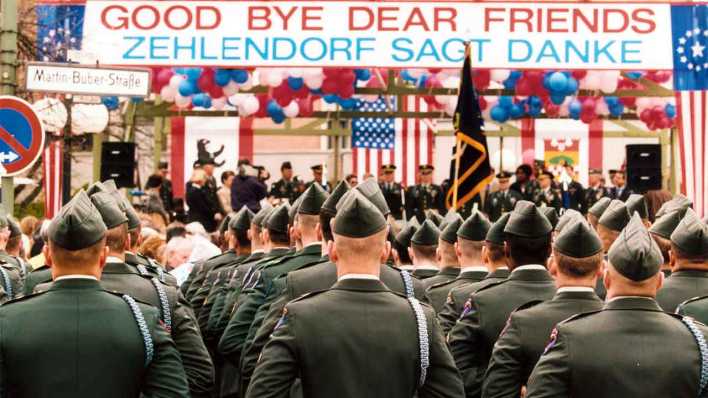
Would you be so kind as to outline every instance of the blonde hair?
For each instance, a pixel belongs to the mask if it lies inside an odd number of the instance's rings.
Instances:
[[[158,263],[163,264],[164,262],[164,256],[165,240],[161,236],[157,235],[153,235],[148,237],[144,240],[140,246],[139,251],[142,254],[150,258],[155,259]]]
[[[207,177],[206,172],[202,169],[194,169],[190,178],[190,182],[200,182],[205,183],[207,179]]]

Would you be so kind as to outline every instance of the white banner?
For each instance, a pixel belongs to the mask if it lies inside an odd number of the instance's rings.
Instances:
[[[640,70],[649,69],[673,69],[670,4],[574,3],[551,2],[545,3],[414,2],[326,1],[295,2],[291,1],[139,1],[87,0],[82,49],[86,56],[106,64],[123,65],[166,65],[267,66],[280,67],[317,66],[418,68],[459,67],[463,59],[465,41],[471,41],[474,66],[482,68],[536,68]]]
[[[132,69],[99,68],[67,64],[55,64],[31,63],[27,65],[26,86],[27,91],[94,95],[117,96],[146,97],[150,94],[151,74],[150,69]]]

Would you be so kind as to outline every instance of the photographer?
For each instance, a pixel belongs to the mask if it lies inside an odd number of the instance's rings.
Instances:
[[[264,182],[271,176],[264,168],[251,166],[249,160],[243,159],[238,162],[238,173],[233,181],[231,189],[231,205],[234,211],[239,211],[244,204],[254,213],[260,211],[260,201],[267,196],[267,187]]]

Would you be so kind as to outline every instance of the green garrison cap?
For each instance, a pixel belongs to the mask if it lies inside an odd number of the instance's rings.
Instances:
[[[234,230],[248,230],[255,215],[248,207],[244,205],[236,214],[232,215],[231,219],[229,223],[229,229]]]
[[[0,228],[10,227],[9,226],[9,221],[7,217],[7,216],[0,214]]]
[[[608,251],[608,259],[612,266],[622,275],[634,281],[643,281],[657,274],[663,262],[663,256],[658,246],[645,227],[639,215],[635,214],[626,225]]]
[[[598,223],[611,230],[619,232],[627,225],[631,217],[625,204],[619,200],[612,200],[598,221]]]
[[[407,223],[410,224],[414,225],[416,229],[420,227],[421,225],[416,216],[412,216],[408,221]]]
[[[443,221],[443,217],[438,214],[437,212],[430,210],[429,209],[426,213],[426,219],[431,221],[437,228],[441,225]]]
[[[539,208],[540,211],[546,218],[550,223],[553,229],[557,226],[559,219],[558,213],[554,207],[545,206],[547,207],[543,207]]]
[[[571,221],[575,220],[577,218],[584,219],[581,213],[576,210],[572,209],[567,209],[559,219],[555,227],[555,232],[561,232],[564,227]]]
[[[396,241],[402,248],[406,248],[410,247],[412,237],[420,226],[416,220],[415,224],[410,222],[403,228],[401,230],[396,236]]]
[[[665,214],[661,218],[656,219],[649,229],[649,232],[656,235],[666,239],[670,239],[671,235],[678,225],[683,218],[686,213],[686,209],[679,208],[675,210]]]
[[[106,227],[101,217],[101,214],[92,203],[85,191],[81,190],[62,208],[57,216],[51,221],[48,232],[49,239],[58,246],[67,250],[74,251],[86,248],[91,246],[103,239],[106,233]]]
[[[104,181],[103,180],[103,184],[108,190],[108,192],[111,192],[118,191],[117,185],[113,179],[109,179]]]
[[[609,205],[612,200],[608,197],[602,197],[592,206],[590,208],[587,212],[599,219],[605,211]]]
[[[691,209],[687,209],[685,215],[671,235],[670,240],[683,254],[691,256],[708,256],[708,226],[703,221],[699,219],[695,212]]]
[[[440,233],[440,239],[448,243],[453,244],[457,241],[457,233],[460,227],[464,221],[459,214],[455,213],[455,217],[451,217],[451,220],[445,223],[445,226]]]
[[[304,198],[304,195],[300,195],[293,203],[290,208],[288,212],[289,225],[294,225],[295,217],[296,216]],[[315,185],[320,185],[318,184],[312,184],[311,187]]]
[[[327,199],[322,203],[321,210],[323,212],[330,215],[336,215],[337,209],[336,211],[337,204],[341,199],[350,189],[349,185],[344,179],[336,185]]]
[[[90,200],[99,212],[106,228],[111,229],[119,226],[129,221],[127,217],[113,197],[109,194],[105,192],[98,192],[90,196]]]
[[[556,238],[554,242],[554,249],[564,255],[574,258],[582,258],[589,257],[601,252],[603,248],[602,242],[593,228],[582,218],[573,217],[566,225]]]
[[[270,213],[265,220],[266,226],[268,230],[283,233],[288,233],[288,222],[289,220],[288,213],[291,207],[288,203],[283,203],[278,206],[272,211]]]
[[[413,235],[411,238],[411,244],[418,246],[437,246],[440,234],[440,232],[436,225],[430,220],[425,220],[421,226]]]
[[[327,192],[322,188],[320,184],[311,184],[309,188],[298,198],[299,201],[302,197],[302,200],[297,212],[301,214],[312,215],[317,215],[320,213],[323,203],[327,200],[328,196]]]
[[[111,193],[108,189],[102,182],[98,181],[92,184],[88,187],[86,191],[87,195],[91,196],[94,194],[98,192],[102,192]]]
[[[358,190],[353,189],[339,205],[333,228],[335,234],[351,238],[365,238],[381,231],[387,226],[386,221],[379,208],[370,201]]]
[[[643,195],[637,194],[632,194],[626,199],[625,204],[630,215],[634,214],[634,211],[638,213],[642,219],[648,219],[648,210],[647,206],[646,201]]]
[[[122,200],[118,202],[119,206],[122,201],[123,204],[122,210],[123,209],[128,219],[128,228],[130,232],[136,229],[141,226],[141,221],[139,215],[127,199],[121,198]]]
[[[532,202],[522,200],[517,202],[514,210],[510,213],[511,215],[504,229],[504,233],[529,238],[541,237],[550,233],[554,229],[548,220]]]
[[[372,178],[371,178],[356,186],[355,190],[357,190],[372,203],[378,208],[385,217],[391,213],[390,209],[382,192],[378,183]]]
[[[675,210],[680,209],[684,210],[693,206],[692,201],[683,195],[677,194],[670,200],[664,203],[660,208],[655,215],[655,219],[661,217],[665,214]]]
[[[10,238],[13,238],[22,235],[22,233],[18,223],[14,220],[11,218],[7,218],[10,231]]]
[[[510,217],[512,213],[506,213],[500,217],[497,221],[493,223],[489,229],[485,238],[486,241],[499,245],[504,245],[505,239],[504,231]]]
[[[265,204],[255,215],[252,219],[252,223],[261,228],[265,228],[264,221],[272,210],[273,210],[273,207],[269,204]]]
[[[229,213],[224,217],[219,226],[218,230],[220,235],[223,235],[228,229],[231,220],[234,214],[235,213]]]
[[[438,228],[442,231],[444,230],[448,223],[456,220],[459,218],[457,217],[462,218],[457,211],[453,210],[449,210],[443,218],[441,222],[438,226]],[[461,220],[464,221],[464,219]]]
[[[465,220],[457,231],[457,237],[460,238],[473,241],[484,241],[491,227],[491,223],[481,212],[477,211]]]

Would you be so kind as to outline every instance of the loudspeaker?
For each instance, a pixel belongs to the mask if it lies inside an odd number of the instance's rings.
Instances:
[[[102,144],[101,157],[101,180],[114,179],[118,188],[129,187],[135,187],[134,176],[135,170],[135,149],[136,145],[134,143],[112,142],[105,142]]]
[[[649,190],[656,190],[661,189],[662,185],[661,160],[661,146],[657,144],[642,144],[638,145],[626,145],[626,153],[627,187],[635,191],[643,193]]]

